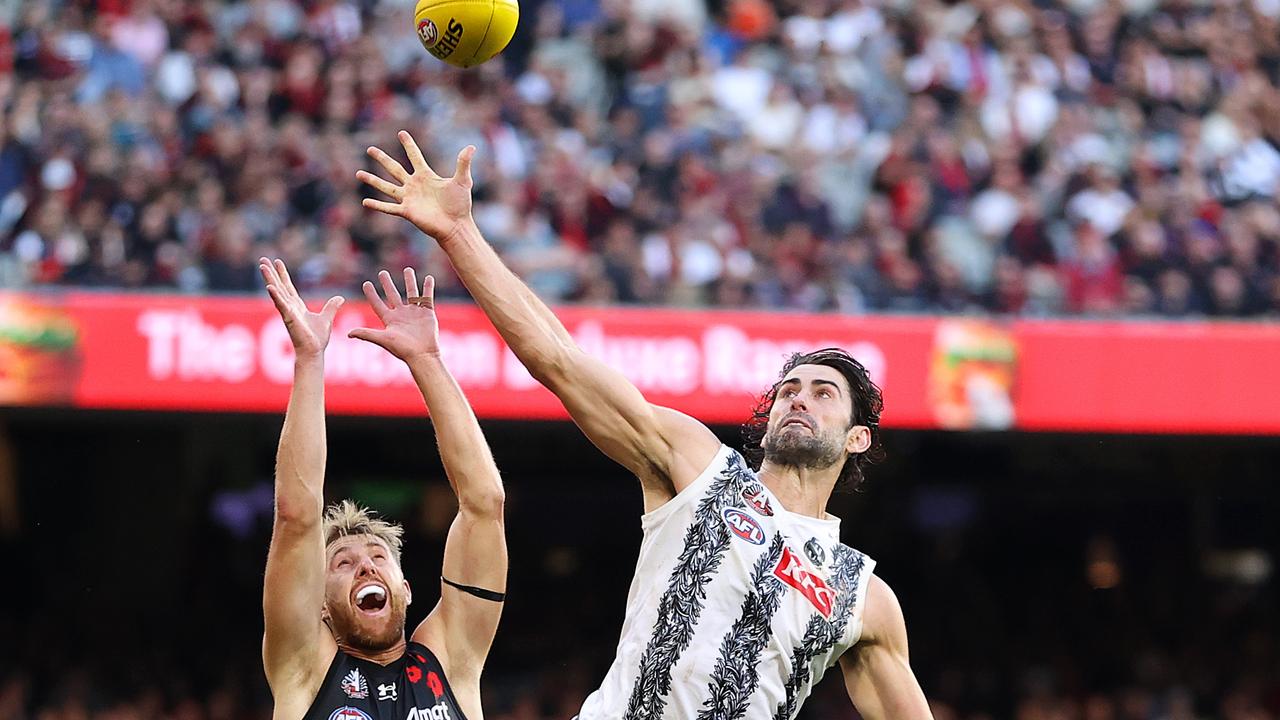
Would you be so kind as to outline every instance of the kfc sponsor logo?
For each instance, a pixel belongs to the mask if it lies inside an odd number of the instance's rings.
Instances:
[[[758,521],[747,513],[736,508],[726,508],[722,513],[725,523],[732,532],[739,537],[755,545],[763,545],[765,541],[765,534]]]
[[[773,573],[784,582],[799,591],[826,618],[830,620],[836,596],[836,592],[830,588],[820,576],[806,569],[801,556],[791,551],[790,547],[784,547],[782,555]]]

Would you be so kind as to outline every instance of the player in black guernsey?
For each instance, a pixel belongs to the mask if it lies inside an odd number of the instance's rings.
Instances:
[[[481,720],[479,677],[500,617],[506,580],[507,556],[503,526],[503,486],[489,450],[467,400],[441,360],[430,276],[419,293],[414,270],[405,268],[405,299],[385,271],[378,276],[386,299],[367,281],[363,290],[384,329],[356,328],[348,336],[378,345],[406,363],[430,411],[444,468],[460,505],[446,542],[440,601],[407,639],[405,614],[413,596],[399,565],[402,529],[345,500],[322,513],[326,449],[324,409],[324,353],[342,298],[331,298],[319,313],[310,312],[295,288],[282,261],[263,259],[259,265],[270,295],[282,317],[296,352],[294,380],[277,455],[274,529],[265,569],[263,665],[275,700],[274,720]]]

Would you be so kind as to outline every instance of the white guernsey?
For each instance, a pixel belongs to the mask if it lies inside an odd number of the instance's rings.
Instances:
[[[579,720],[618,718],[675,718],[705,720],[736,717],[793,718],[815,684],[846,650],[856,645],[862,630],[862,610],[875,561],[839,542],[839,519],[829,515],[820,519],[788,512],[757,478],[737,452],[723,445],[710,466],[674,499],[642,517],[643,539],[616,658],[599,690],[586,699]]]

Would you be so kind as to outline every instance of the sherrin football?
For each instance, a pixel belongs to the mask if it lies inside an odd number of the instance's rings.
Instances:
[[[416,32],[421,43],[433,56],[451,65],[466,68],[485,62],[504,49],[514,34],[519,16],[519,7],[516,0],[417,0],[414,19]]]

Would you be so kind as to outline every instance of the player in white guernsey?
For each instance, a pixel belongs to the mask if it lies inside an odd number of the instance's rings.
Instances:
[[[790,720],[824,672],[838,664],[854,706],[865,719],[922,720],[932,715],[909,664],[905,624],[900,606],[888,585],[872,573],[874,561],[839,542],[839,520],[824,510],[838,481],[860,482],[864,463],[878,448],[880,395],[863,367],[842,351],[832,349],[793,357],[757,414],[758,441],[746,451],[764,455],[757,471],[697,420],[671,409],[650,404],[623,375],[582,351],[552,312],[503,263],[481,235],[470,213],[472,146],[461,151],[452,178],[434,173],[407,132],[399,136],[412,166],[411,172],[378,148],[368,150],[395,182],[361,171],[357,177],[393,200],[364,199],[365,207],[405,218],[436,239],[481,308],[532,375],[556,394],[593,444],[639,477],[644,499],[643,540],[615,661],[599,689],[585,700],[579,720]]]

